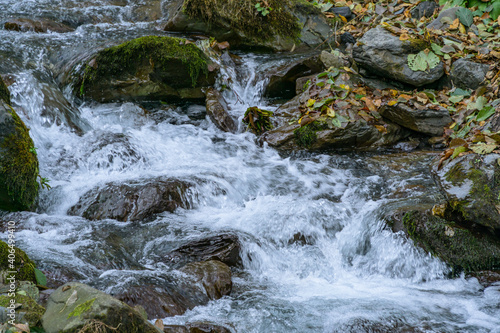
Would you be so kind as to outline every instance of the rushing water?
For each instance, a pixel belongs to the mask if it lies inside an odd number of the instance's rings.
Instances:
[[[74,278],[111,293],[121,290],[129,283],[176,273],[158,259],[185,241],[229,231],[238,235],[242,243],[243,268],[234,272],[232,296],[193,309],[181,316],[163,319],[166,324],[181,324],[197,320],[207,320],[232,327],[235,332],[500,332],[500,285],[484,289],[475,278],[446,279],[448,268],[384,226],[382,215],[403,201],[432,202],[440,197],[427,172],[432,154],[398,154],[381,156],[376,154],[281,154],[270,147],[258,147],[254,136],[241,129],[238,134],[222,133],[205,117],[204,105],[185,105],[162,113],[160,121],[132,103],[75,105],[67,87],[59,87],[54,77],[63,62],[77,58],[98,47],[149,34],[162,35],[154,14],[151,21],[137,22],[164,6],[160,1],[108,0],[71,1],[67,0],[0,0],[1,18],[46,16],[80,26],[73,32],[41,34],[0,30],[1,74],[8,74],[14,107],[29,127],[38,151],[41,175],[49,178],[52,189],[41,192],[40,207],[36,213],[13,213],[2,218],[16,220],[19,226],[18,243],[54,279]],[[124,223],[111,220],[91,221],[65,214],[86,191],[108,182],[158,177],[202,180],[193,196],[194,208],[161,214],[152,222]],[[241,53],[243,65],[226,69],[220,80],[233,88],[224,93],[234,117],[241,119],[247,107],[258,106],[273,109],[278,107],[262,98],[265,72],[286,60],[283,56]],[[83,135],[71,130],[71,123],[81,126]],[[61,116],[65,110],[71,114],[70,118]]]

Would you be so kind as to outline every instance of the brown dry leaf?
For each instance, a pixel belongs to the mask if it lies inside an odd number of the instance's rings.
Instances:
[[[360,116],[366,121],[369,122],[375,119],[373,118],[375,117],[370,116],[369,114],[364,111],[359,111],[358,114]]]
[[[381,99],[377,99],[373,101],[373,104],[378,107],[380,107],[382,105],[382,101]]]
[[[410,38],[410,36],[406,33],[402,33],[404,34],[401,34],[399,39],[402,41],[409,40]]]
[[[454,149],[446,149],[448,150],[444,151],[443,155],[439,161],[437,168],[439,170],[441,169],[442,165],[442,164],[445,160],[449,158],[453,155]]]
[[[14,324],[12,325],[21,331],[19,332],[25,332],[29,333],[30,331],[29,325],[25,324]]]
[[[418,103],[419,102],[425,104],[429,102],[429,99],[425,93],[421,92],[416,95]]]
[[[153,326],[155,326],[161,330],[162,331],[164,331],[164,324],[162,320],[158,319],[155,321],[155,325]]]
[[[366,95],[367,94],[366,89],[365,87],[360,87],[355,89],[352,91],[356,94],[362,95]]]
[[[371,112],[376,111],[377,111],[377,109],[373,102],[372,101],[372,100],[366,97],[364,97],[360,100],[364,101],[367,107]]]
[[[467,146],[467,141],[463,139],[459,138],[454,138],[456,139],[452,139],[449,145],[450,148],[453,148],[461,146]]]
[[[400,95],[399,96],[399,97],[405,99],[405,100],[409,100],[413,98],[413,96],[406,94],[402,94]]]
[[[450,24],[449,30],[457,30],[460,24],[459,18],[455,19],[451,25]]]
[[[377,129],[379,132],[383,133],[387,133],[387,129],[384,126],[380,125],[374,125]]]

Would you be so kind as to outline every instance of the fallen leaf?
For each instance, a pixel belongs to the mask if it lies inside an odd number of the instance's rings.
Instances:
[[[155,322],[155,323],[154,327],[155,326],[161,330],[163,333],[164,329],[164,324],[162,320],[161,319],[157,319]]]
[[[367,107],[370,111],[376,111],[377,109],[375,105],[373,104],[372,100],[366,97],[364,97],[360,100],[364,101]]]
[[[459,26],[460,22],[459,18],[458,18],[456,19],[455,19],[451,25],[450,24],[449,30],[457,30]]]
[[[380,132],[385,134],[386,132],[387,134],[387,129],[383,126],[379,125],[374,125],[377,129]]]
[[[398,101],[396,100],[391,100],[391,101],[387,103],[389,104],[387,105],[392,106],[398,103]]]

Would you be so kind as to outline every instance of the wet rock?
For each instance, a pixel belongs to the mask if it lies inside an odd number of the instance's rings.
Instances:
[[[33,142],[29,135],[29,130],[11,106],[7,104],[4,100],[0,100],[0,210],[16,211],[23,210],[28,210],[33,207],[38,196],[39,187],[38,180],[38,161]]]
[[[352,44],[356,43],[356,40],[352,34],[348,32],[345,32],[340,36],[341,44],[347,45],[348,44]]]
[[[197,282],[202,284],[208,296],[211,300],[217,300],[224,296],[229,295],[232,289],[231,270],[225,263],[215,260],[191,263],[190,263],[181,268],[180,271],[193,276]]]
[[[222,262],[230,266],[241,264],[240,251],[241,246],[237,236],[232,234],[222,234],[214,236],[208,237],[192,241],[177,248],[170,252],[166,257],[166,261],[181,265],[192,262],[215,260]]]
[[[4,101],[6,104],[10,105],[11,103],[11,99],[10,92],[8,88],[3,80],[4,79],[0,77],[0,99]]]
[[[138,2],[136,3],[132,10],[132,17],[135,22],[148,22],[155,21],[160,19],[162,15],[162,2],[159,0],[148,0],[150,1]]]
[[[487,288],[493,285],[497,285],[500,284],[500,271],[480,271],[469,274],[468,277],[473,277],[477,278],[480,284],[485,288]]]
[[[202,88],[213,85],[218,71],[218,66],[211,62],[205,54],[193,43],[188,43],[185,39],[169,37],[146,36],[129,41],[120,45],[102,50],[81,65],[74,68],[73,74],[76,78],[73,85],[75,95],[101,102],[145,100],[184,99],[201,99],[205,97]]]
[[[337,327],[333,329],[332,333],[386,333],[390,332],[407,333],[423,333],[428,331],[426,330],[422,330],[418,328],[410,326],[408,324],[397,321],[391,320],[391,323],[374,321],[361,318],[355,318],[349,320],[349,322],[338,325]]]
[[[401,221],[403,229],[408,236],[418,245],[428,252],[438,257],[448,264],[453,268],[454,272],[488,270],[500,268],[500,244],[499,240],[486,233],[481,233],[469,230],[462,227],[453,222],[450,222],[440,217],[432,215],[431,211],[421,211],[415,210],[407,212],[403,216]]]
[[[334,7],[336,6],[332,7],[327,11],[338,15],[340,15],[344,17],[348,20],[352,19],[353,18],[353,14],[350,8],[346,6],[340,7]]]
[[[323,64],[324,68],[327,69],[331,67],[338,68],[349,67],[349,62],[348,57],[341,53],[341,52],[333,50],[332,52],[322,51],[320,55],[320,59]],[[346,42],[353,43],[356,41],[354,40],[353,42],[350,38],[346,37],[345,36]],[[341,35],[344,36],[345,34]]]
[[[457,17],[456,13],[459,8],[462,8],[460,7],[453,7],[448,9],[441,12],[437,18],[430,23],[427,27],[429,29],[439,30],[443,30],[447,29],[450,25]]]
[[[141,181],[137,180],[127,182],[113,183],[109,183],[100,188],[93,189],[82,196],[77,204],[69,209],[68,214],[79,216],[92,220],[111,219],[115,219],[119,221],[133,221],[142,220],[158,213],[165,212],[173,212],[177,207],[190,208],[192,204],[189,198],[190,188],[195,185],[189,182],[173,179],[165,179],[159,178]]]
[[[15,315],[16,316],[15,321],[17,323],[28,323],[30,327],[38,326],[45,311],[46,310],[35,301],[35,300],[28,296],[20,294],[17,291],[14,298],[16,306]],[[7,295],[0,295],[0,307],[7,308],[10,304],[11,298]]]
[[[47,309],[42,319],[43,328],[48,333],[57,333],[62,332],[73,333],[85,331],[95,332],[101,330],[106,330],[110,327],[115,328],[119,327],[121,332],[140,333],[158,333],[157,329],[140,315],[137,311],[124,303],[98,290],[80,283],[73,282],[65,285],[57,289],[50,297],[47,304]]]
[[[407,60],[408,54],[415,54],[430,46],[424,41],[411,39],[406,41],[401,41],[398,37],[393,35],[388,31],[381,27],[377,27],[368,31],[364,35],[353,48],[353,57],[358,65],[375,74],[387,78],[392,79],[418,87],[434,82],[440,79],[444,73],[444,68],[441,60],[435,68],[424,71],[413,71],[408,65]]]
[[[434,12],[439,6],[436,2],[432,1],[425,1],[420,3],[411,11],[411,15],[413,19],[419,20],[423,17],[431,17],[434,13]]]
[[[74,31],[75,30],[71,27],[62,23],[59,23],[46,18],[33,19],[23,18],[18,18],[16,19],[11,19],[7,20],[4,24],[4,29],[7,30],[20,31],[24,32],[31,31],[39,33],[55,32],[60,33],[65,33]]]
[[[444,132],[444,127],[452,123],[452,120],[447,109],[441,108],[438,110],[428,109],[420,110],[403,103],[398,103],[392,106],[386,105],[379,109],[380,114],[384,117],[402,126],[421,133],[432,136],[441,136]]]
[[[471,228],[478,226],[485,227],[494,230],[500,231],[500,154],[491,154],[485,155],[469,154],[453,159],[449,159],[443,163],[442,168],[438,170],[438,164],[436,161],[432,169],[433,176],[441,191],[444,195],[447,201],[447,209],[451,211],[452,218],[458,222]]]
[[[489,64],[482,64],[467,60],[463,59],[459,59],[454,62],[451,69],[450,76],[454,86],[463,89],[477,89],[484,80],[489,69]]]
[[[164,29],[168,31],[193,32],[203,33],[214,37],[218,40],[228,41],[232,46],[253,46],[269,48],[276,51],[289,51],[293,49],[308,49],[316,46],[331,38],[332,30],[325,15],[311,4],[304,1],[292,1],[290,6],[279,0],[269,0],[269,5],[272,9],[268,15],[264,16],[258,13],[254,2],[249,1],[230,3],[226,1],[217,1],[207,2],[196,0],[175,0],[168,5],[167,10],[170,14]]]
[[[222,96],[217,90],[213,88],[209,88],[206,93],[206,107],[207,113],[210,118],[217,128],[225,132],[229,132],[234,133],[237,131],[237,126],[235,122],[228,112],[228,108],[227,104],[225,100]]]
[[[231,330],[225,327],[207,322],[193,322],[186,325],[187,326],[175,325],[168,325],[164,327],[164,332],[167,333],[231,333]]]

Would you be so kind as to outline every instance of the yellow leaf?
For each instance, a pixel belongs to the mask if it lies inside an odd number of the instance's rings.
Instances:
[[[398,103],[398,101],[396,100],[390,100],[392,101],[388,102],[388,106],[392,106]]]
[[[464,25],[463,24],[459,24],[459,29],[460,33],[465,34],[466,34],[466,30]]]
[[[458,124],[455,122],[451,125],[450,126],[449,128],[452,129]]]
[[[332,118],[336,116],[335,112],[332,108],[328,107],[327,112],[327,116],[332,117]]]
[[[397,90],[392,89],[390,90],[392,94],[394,97],[397,96],[398,92]]]
[[[303,117],[302,117],[298,120],[298,124],[301,124]]]
[[[399,39],[402,41],[404,41],[410,39],[409,35],[406,33],[404,33],[400,35]]]
[[[342,21],[342,22],[347,23],[347,20],[344,16],[340,15],[339,16]]]
[[[406,94],[402,94],[398,97],[405,99],[406,100],[411,100],[409,99],[413,98],[413,96]]]
[[[459,26],[460,22],[459,23],[459,18],[457,18],[457,20],[456,18],[450,26],[449,29],[452,30],[457,30]]]
[[[383,133],[387,133],[387,129],[383,126],[379,125],[374,125],[377,129],[378,131],[379,129],[379,132]]]
[[[314,99],[309,99],[307,102],[307,106],[309,107],[313,106],[316,102],[316,100]]]

